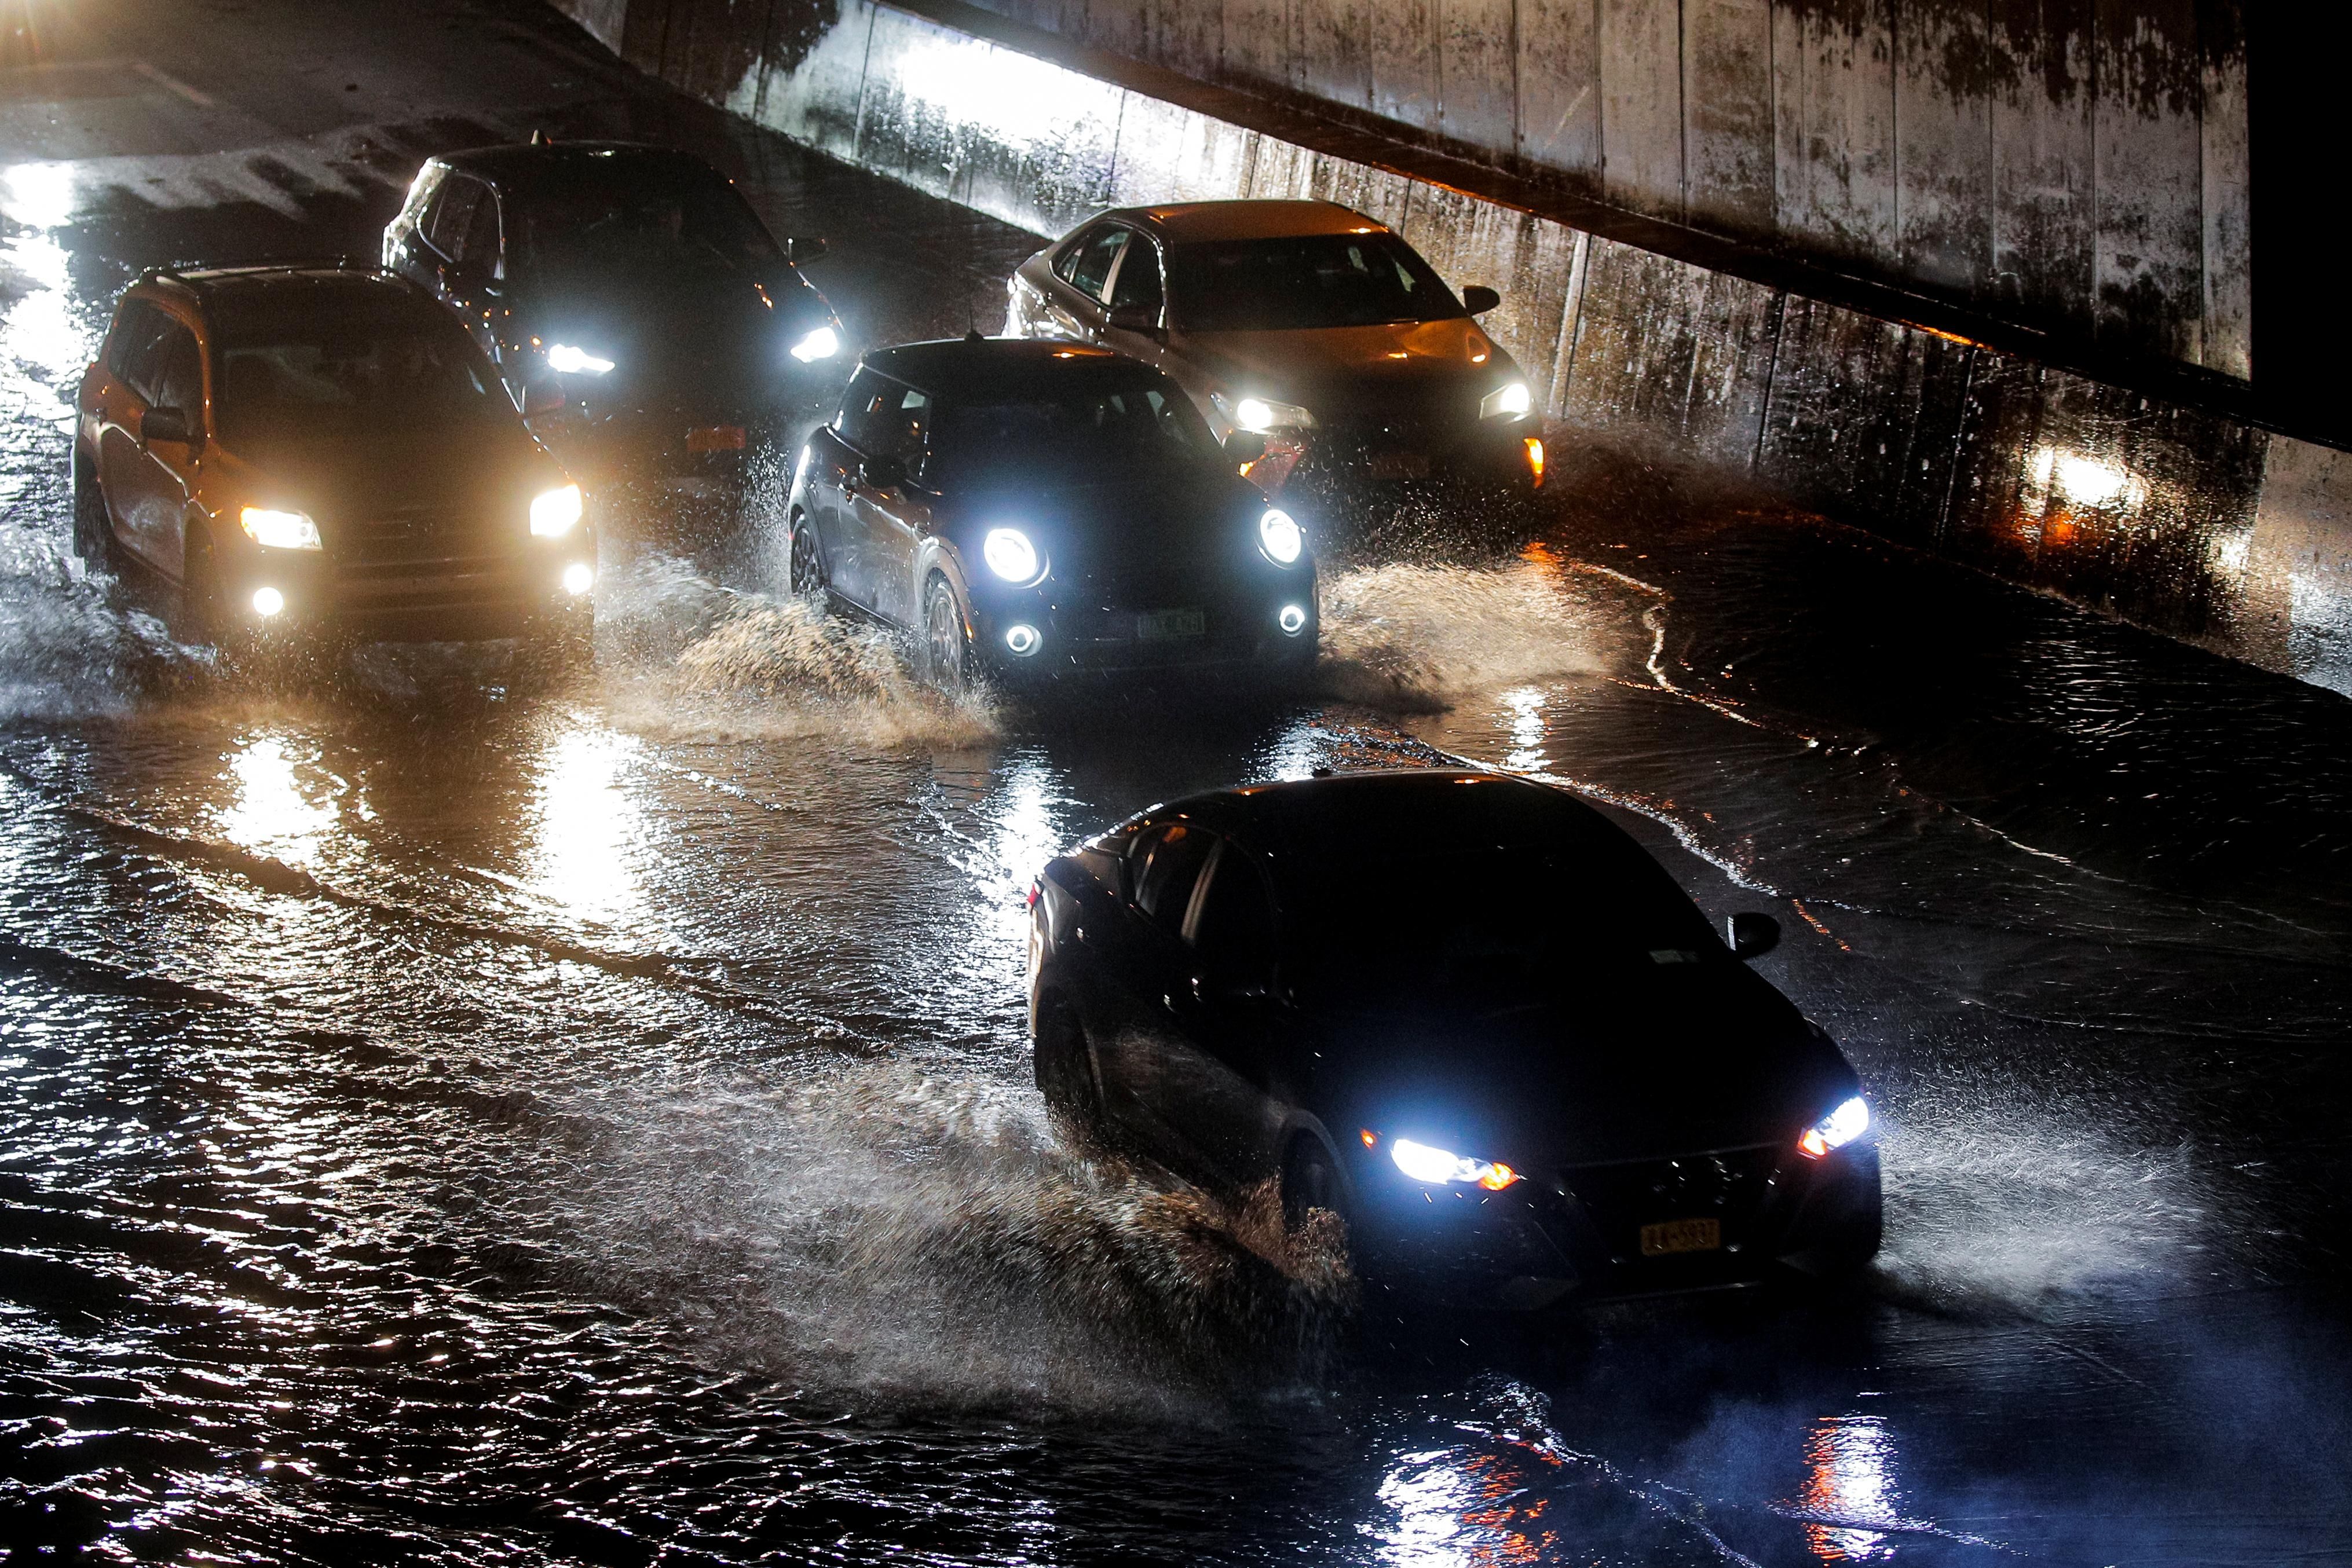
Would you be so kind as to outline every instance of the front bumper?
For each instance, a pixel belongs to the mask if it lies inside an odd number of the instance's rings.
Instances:
[[[1368,1152],[1354,1161],[1357,1196],[1353,1231],[1358,1255],[1367,1269],[1411,1294],[1461,1306],[1524,1309],[1571,1299],[1596,1300],[1754,1285],[1790,1270],[1819,1274],[1860,1262],[1876,1251],[1881,1233],[1881,1182],[1876,1148],[1866,1141],[1814,1162],[1778,1144],[1569,1167],[1528,1178],[1499,1193],[1457,1185],[1436,1189],[1402,1177],[1383,1156]],[[1644,1250],[1644,1228],[1691,1220],[1714,1221],[1721,1244],[1685,1252]]]
[[[592,615],[597,561],[595,534],[583,525],[559,540],[533,540],[527,549],[508,553],[375,559],[363,550],[285,551],[246,544],[224,551],[217,563],[223,611],[232,622],[255,631],[314,632],[332,629],[373,641],[466,641],[521,635],[538,627],[573,622]],[[256,601],[266,591],[276,595],[278,608],[265,614]]]
[[[1183,671],[1280,672],[1306,668],[1316,657],[1319,632],[1315,570],[1309,562],[1243,586],[1205,591],[1200,585],[1173,582],[1156,588],[1092,591],[1047,580],[1032,589],[976,591],[971,627],[975,650],[982,664],[999,680],[1020,684],[1082,673]],[[1030,653],[1016,653],[1017,629],[1025,627],[1036,639]]]
[[[1497,419],[1465,426],[1405,421],[1395,424],[1335,424],[1305,431],[1275,433],[1268,437],[1268,459],[1253,465],[1251,476],[1273,495],[1294,484],[1311,489],[1349,491],[1369,487],[1410,488],[1417,486],[1528,493],[1541,486],[1541,464],[1530,460],[1529,440],[1540,441],[1541,422],[1531,416],[1514,420]]]

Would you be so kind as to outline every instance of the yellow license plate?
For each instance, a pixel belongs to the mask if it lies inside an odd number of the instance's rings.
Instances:
[[[1722,1247],[1721,1226],[1717,1219],[1710,1218],[1670,1220],[1643,1226],[1640,1233],[1641,1250],[1645,1257],[1718,1249]]]

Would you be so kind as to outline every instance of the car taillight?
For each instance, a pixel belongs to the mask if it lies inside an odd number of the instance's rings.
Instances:
[[[1042,896],[1041,885],[1034,880],[1027,889],[1024,903],[1024,909],[1034,910]]]

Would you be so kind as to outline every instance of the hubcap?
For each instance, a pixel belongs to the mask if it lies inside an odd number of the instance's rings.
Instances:
[[[956,688],[963,683],[963,631],[951,591],[936,588],[930,597],[928,618],[929,660],[933,678],[946,687]]]
[[[804,526],[796,528],[793,530],[790,550],[790,587],[795,593],[814,592],[820,585],[818,568],[814,542]]]

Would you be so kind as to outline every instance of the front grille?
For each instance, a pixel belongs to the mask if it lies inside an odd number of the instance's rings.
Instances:
[[[458,509],[418,507],[388,510],[338,525],[330,542],[343,570],[385,565],[411,568],[430,562],[436,565],[460,559],[490,559],[484,548],[492,530],[478,515]]]
[[[1768,1145],[1664,1158],[1570,1166],[1561,1172],[1561,1182],[1605,1240],[1613,1258],[1639,1259],[1642,1227],[1672,1220],[1713,1218],[1720,1222],[1727,1248],[1754,1240],[1768,1223],[1771,1206],[1780,1194],[1778,1145]]]

